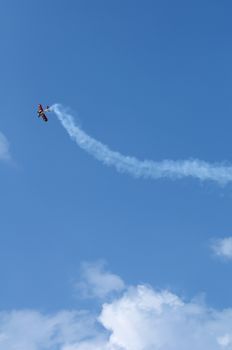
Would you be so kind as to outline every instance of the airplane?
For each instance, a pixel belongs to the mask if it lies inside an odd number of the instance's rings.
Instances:
[[[39,118],[42,117],[42,118],[46,123],[48,120],[48,119],[46,115],[45,116],[45,112],[50,112],[50,109],[48,105],[46,108],[47,109],[43,109],[42,105],[40,104],[39,103],[37,113]]]

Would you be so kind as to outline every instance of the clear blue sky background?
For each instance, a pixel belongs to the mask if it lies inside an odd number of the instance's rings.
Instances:
[[[223,187],[190,179],[177,181],[165,180],[136,180],[104,166],[79,149],[69,138],[55,117],[51,114],[47,125],[36,117],[37,103],[50,104],[58,102],[70,107],[81,122],[83,129],[94,137],[122,153],[152,160],[197,158],[211,162],[231,161],[232,95],[231,1],[200,0],[190,1],[181,0],[145,1],[130,0],[26,1],[2,0],[0,6],[1,77],[0,81],[1,113],[0,130],[8,137],[16,167],[0,162],[0,249],[1,309],[34,308],[45,310],[53,310],[75,306],[79,303],[73,295],[72,284],[78,277],[78,269],[81,262],[104,259],[108,262],[110,269],[124,278],[127,283],[145,282],[161,288],[166,287],[187,297],[192,297],[199,293],[206,293],[206,300],[214,307],[231,307],[231,264],[224,264],[212,257],[209,247],[210,239],[232,234],[231,215],[232,192],[230,186]]]

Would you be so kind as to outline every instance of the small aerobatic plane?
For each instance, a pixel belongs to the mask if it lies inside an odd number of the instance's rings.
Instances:
[[[47,115],[46,117],[45,112],[50,112],[50,109],[48,105],[46,108],[47,109],[43,109],[42,105],[40,104],[39,103],[37,113],[39,118],[41,117],[46,123],[48,120]]]

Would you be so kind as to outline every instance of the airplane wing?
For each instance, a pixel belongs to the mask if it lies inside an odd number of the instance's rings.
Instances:
[[[38,112],[43,112],[43,108],[41,104],[39,104],[38,107]]]
[[[43,112],[42,117],[45,122],[49,121],[48,120],[48,118],[47,117]]]

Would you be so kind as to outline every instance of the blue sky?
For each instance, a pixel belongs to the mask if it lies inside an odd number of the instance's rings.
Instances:
[[[54,114],[50,114],[48,124],[37,119],[36,110],[38,103],[47,104],[60,103],[68,108],[86,133],[122,154],[155,161],[200,159],[210,163],[231,164],[231,136],[232,120],[231,89],[232,75],[231,71],[232,49],[231,2],[170,0],[158,1],[121,1],[85,0],[55,1],[2,1],[0,6],[1,78],[0,82],[1,102],[1,118],[0,131],[7,137],[10,147],[11,161],[0,160],[1,193],[0,208],[0,242],[1,310],[19,310],[30,309],[52,312],[92,305],[92,301],[83,301],[74,287],[80,277],[80,267],[83,262],[105,260],[108,268],[122,278],[127,285],[149,284],[154,288],[167,289],[180,296],[189,299],[204,293],[207,304],[216,309],[231,308],[231,263],[215,255],[211,247],[211,241],[232,236],[231,217],[231,185],[222,186],[212,182],[186,178],[177,180],[167,179],[136,179],[126,174],[121,174],[97,161],[72,142]]]

